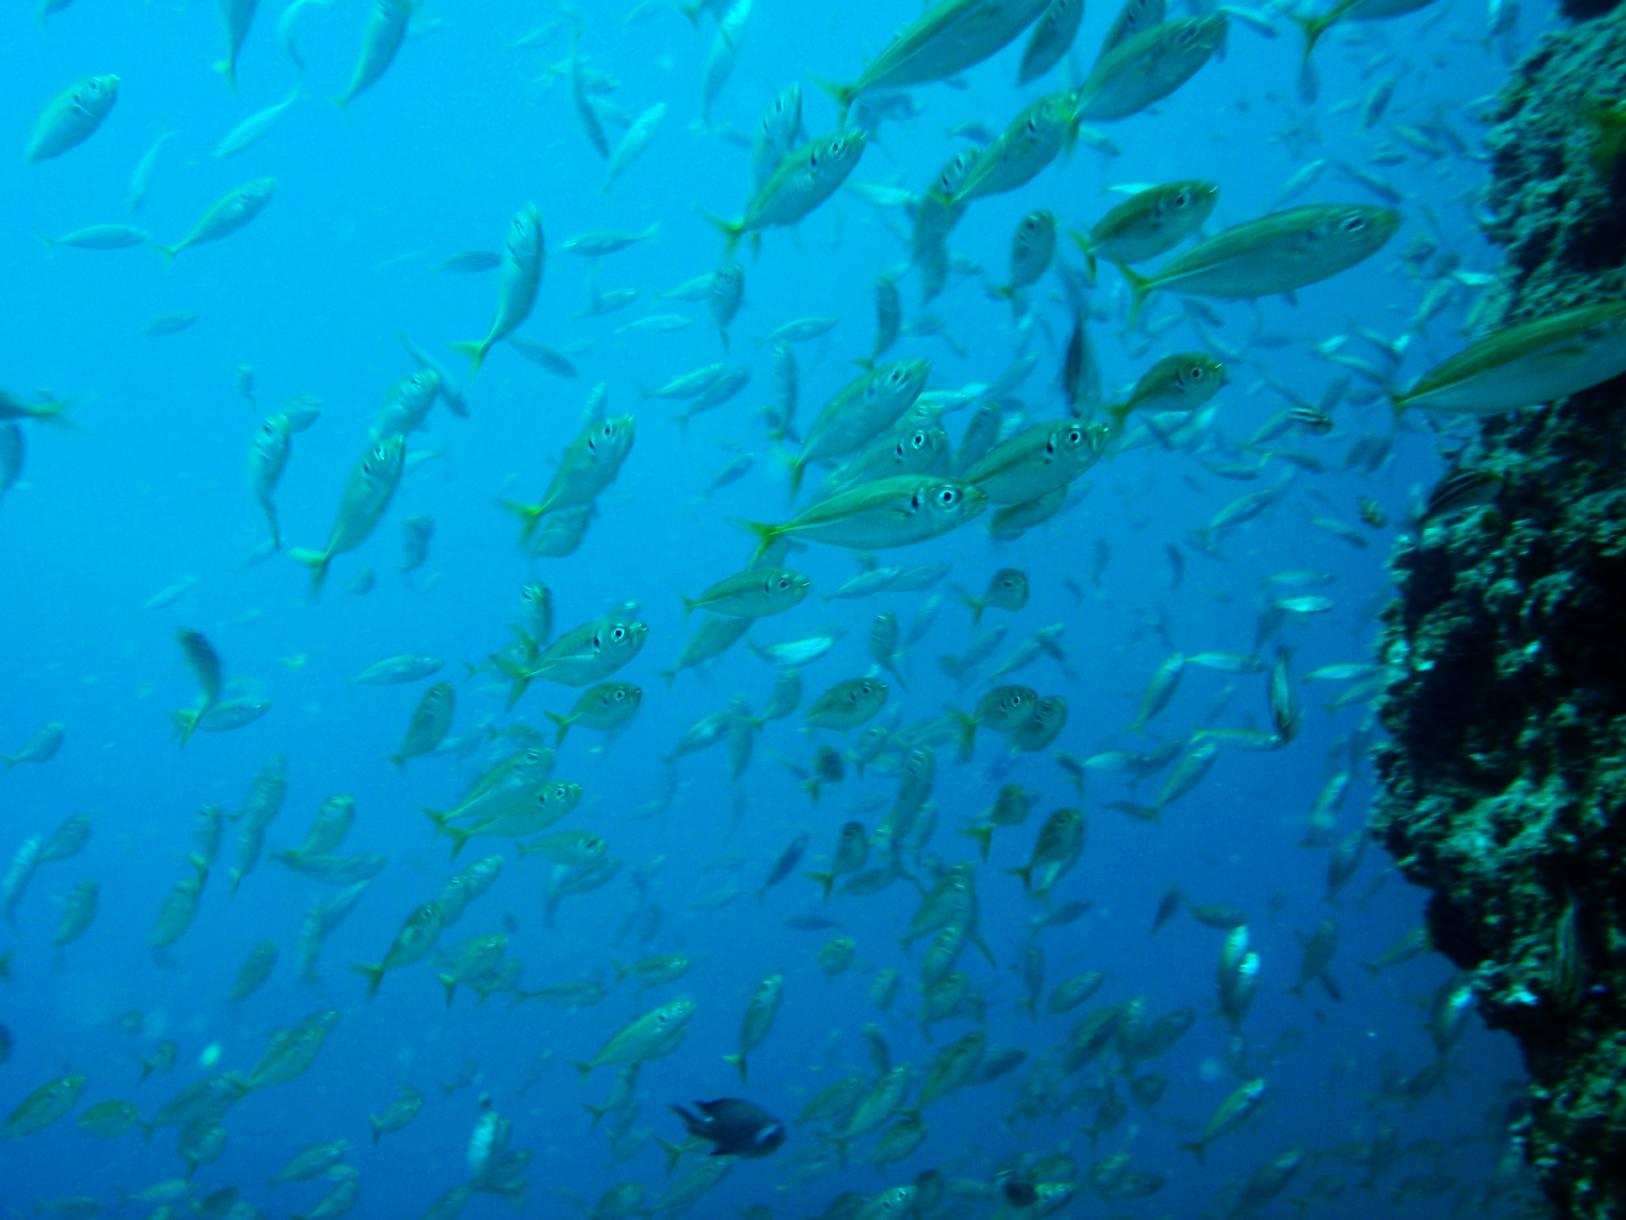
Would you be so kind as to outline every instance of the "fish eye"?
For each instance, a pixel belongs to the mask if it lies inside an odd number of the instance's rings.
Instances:
[[[618,688],[612,692],[612,699],[617,702],[623,702],[627,697],[625,689]]]
[[[787,590],[791,587],[791,583],[788,578],[781,576],[777,582],[777,587],[782,591]]]
[[[568,791],[564,785],[557,785],[553,791],[554,798],[561,801],[566,799],[568,795]]]
[[[1340,231],[1347,234],[1360,233],[1366,229],[1367,223],[1365,217],[1358,213],[1352,213],[1345,216],[1339,224]]]
[[[937,493],[936,498],[939,505],[945,508],[953,507],[960,499],[958,490],[952,487],[943,487]]]
[[[1084,438],[1082,430],[1075,426],[1069,428],[1066,435],[1066,444],[1071,447],[1081,444]]]
[[[624,640],[627,634],[624,627],[618,625],[611,630],[611,641],[618,643]]]
[[[929,439],[926,433],[922,430],[918,430],[910,437],[910,444],[912,448],[919,450],[928,446]]]
[[[1206,374],[1205,369],[1200,365],[1191,365],[1187,371],[1187,376],[1194,381],[1201,381]]]
[[[894,368],[890,373],[887,380],[894,386],[902,383],[904,379],[904,374],[902,370],[898,368]]]
[[[1172,198],[1172,202],[1175,207],[1180,208],[1189,207],[1192,201],[1191,194],[1187,189],[1180,189]]]

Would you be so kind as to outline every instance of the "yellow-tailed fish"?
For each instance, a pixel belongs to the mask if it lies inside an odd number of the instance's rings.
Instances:
[[[372,0],[371,10],[364,35],[361,53],[348,86],[343,94],[334,99],[341,109],[376,84],[390,67],[406,36],[416,5],[416,0]]]
[[[1393,400],[1396,413],[1411,408],[1439,414],[1487,415],[1551,401],[1589,388],[1626,372],[1626,302],[1618,301],[1563,310],[1497,330],[1432,368]]]
[[[25,153],[27,162],[35,163],[58,156],[88,139],[106,118],[117,99],[120,83],[119,76],[108,74],[86,78],[75,83],[54,99],[41,114],[36,122]]]
[[[170,245],[159,244],[154,247],[171,260],[183,250],[223,239],[239,231],[254,220],[273,199],[278,180],[271,178],[261,178],[249,182],[225,195],[212,206],[181,241]]]
[[[980,514],[988,504],[988,496],[971,481],[955,482],[931,476],[906,475],[876,480],[847,489],[812,505],[790,521],[777,524],[742,522],[758,538],[757,559],[782,538],[807,539],[860,550],[902,546],[932,538],[958,527]]]
[[[1086,234],[1074,233],[1072,238],[1084,254],[1092,279],[1096,272],[1098,256],[1121,264],[1137,262],[1165,253],[1197,232],[1208,219],[1218,200],[1218,186],[1201,180],[1184,180],[1149,187],[1109,210]]]
[[[1226,299],[1248,299],[1288,292],[1328,278],[1362,262],[1383,247],[1399,227],[1402,216],[1390,209],[1366,205],[1324,204],[1289,209],[1239,224],[1199,243],[1148,276],[1123,267],[1133,293],[1130,320],[1132,325],[1149,293],[1161,290]]]
[[[297,548],[291,552],[294,559],[312,568],[312,595],[320,591],[332,559],[337,555],[357,548],[367,539],[388,507],[399,484],[404,464],[405,440],[399,433],[386,438],[367,451],[351,474],[326,545],[320,550]]]
[[[504,258],[500,269],[498,307],[488,332],[484,339],[454,343],[454,348],[468,355],[471,361],[471,380],[477,375],[490,349],[524,322],[533,307],[542,280],[545,261],[545,243],[540,211],[536,204],[526,204],[512,218],[504,245]]]
[[[941,0],[901,30],[853,83],[846,85],[823,85],[838,101],[844,118],[851,104],[866,93],[947,79],[987,59],[1009,44],[1042,14],[1050,0]]]
[[[731,221],[708,215],[708,219],[726,236],[726,251],[731,255],[741,236],[749,233],[758,237],[765,228],[792,226],[836,193],[854,169],[866,148],[867,136],[862,130],[821,137],[788,153],[753,196],[739,221]]]

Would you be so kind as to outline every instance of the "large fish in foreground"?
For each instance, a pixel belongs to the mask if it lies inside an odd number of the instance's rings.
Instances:
[[[839,103],[843,119],[852,103],[865,93],[942,80],[980,63],[1008,45],[1044,12],[1050,0],[941,0],[904,28],[851,85],[825,85]]]
[[[386,510],[399,484],[404,466],[405,440],[399,433],[382,440],[366,453],[350,476],[326,545],[320,550],[297,548],[290,552],[295,559],[312,569],[312,595],[320,591],[332,559],[339,554],[359,547],[371,533]]]
[[[1442,414],[1490,415],[1571,395],[1626,373],[1626,300],[1565,310],[1504,328],[1482,339],[1424,373],[1410,389],[1393,398],[1397,413],[1410,407]]]
[[[1132,289],[1131,327],[1150,292],[1166,289],[1186,294],[1231,299],[1246,299],[1289,292],[1340,273],[1374,255],[1393,235],[1402,221],[1398,212],[1377,206],[1331,204],[1306,206],[1273,213],[1223,231],[1180,254],[1152,275],[1143,275],[1126,267],[1121,268]]]

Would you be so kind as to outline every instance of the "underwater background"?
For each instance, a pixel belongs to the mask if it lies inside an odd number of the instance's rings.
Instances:
[[[21,7],[0,18],[12,159],[0,197],[0,388],[70,402],[68,421],[23,420],[27,462],[0,502],[6,652],[0,748],[15,753],[48,721],[66,726],[59,751],[0,775],[0,849],[6,863],[75,814],[94,827],[82,851],[7,875],[0,1114],[65,1074],[86,1080],[69,1116],[0,1143],[0,1213],[109,1214],[308,1214],[340,1178],[265,1184],[302,1147],[348,1139],[359,1216],[416,1216],[471,1177],[470,1136],[492,1110],[507,1120],[507,1149],[533,1151],[521,1189],[472,1191],[462,1215],[570,1214],[620,1183],[642,1182],[650,1211],[704,1152],[669,1165],[648,1133],[681,1143],[673,1102],[746,1097],[784,1120],[790,1136],[772,1157],[737,1162],[691,1214],[804,1216],[937,1173],[918,1215],[1041,1215],[998,1196],[999,1170],[1070,1156],[1078,1195],[1051,1215],[1522,1215],[1531,1197],[1505,1136],[1521,1073],[1512,1041],[1467,1024],[1431,1037],[1457,975],[1437,956],[1366,970],[1421,924],[1422,901],[1375,848],[1329,904],[1328,859],[1361,826],[1372,791],[1370,705],[1314,670],[1370,662],[1389,545],[1445,466],[1452,439],[1391,409],[1360,369],[1329,433],[1245,446],[1284,407],[1321,401],[1369,330],[1389,339],[1401,381],[1457,347],[1497,262],[1475,227],[1484,101],[1550,16],[1540,5],[1507,16],[1454,0],[1405,17],[1337,26],[1316,49],[1314,98],[1301,81],[1302,36],[1280,11],[1232,19],[1225,51],[1153,110],[1107,124],[1019,190],[975,202],[953,233],[949,287],[923,305],[901,211],[855,184],[923,191],[976,122],[996,134],[1028,101],[1082,79],[1115,12],[1090,6],[1068,63],[1018,89],[1020,41],[945,83],[911,87],[912,114],[881,116],[847,187],[799,223],[739,246],[746,290],[725,349],[705,303],[657,296],[719,266],[725,242],[700,211],[738,217],[751,191],[749,141],[775,90],[801,80],[809,135],[834,131],[838,110],[814,80],[851,80],[918,7],[754,3],[706,126],[701,93],[719,22],[666,7],[424,6],[387,74],[341,110],[370,5],[259,6],[228,88],[216,5],[76,3],[40,21]],[[1087,297],[1089,331],[1109,401],[1163,354],[1223,345],[1228,380],[1201,427],[1170,445],[1129,433],[1077,482],[1077,504],[1009,541],[989,538],[987,517],[877,562],[950,566],[931,588],[826,599],[859,569],[851,552],[815,543],[780,560],[814,581],[802,605],[751,625],[754,644],[840,634],[803,672],[806,696],[871,671],[870,620],[890,610],[908,627],[939,596],[935,621],[905,649],[884,715],[915,725],[973,705],[995,680],[956,681],[938,663],[1003,625],[985,672],[1053,623],[1062,645],[1006,678],[1067,699],[1066,726],[1040,753],[979,731],[970,761],[938,744],[933,834],[904,858],[926,888],[946,865],[973,864],[983,940],[960,961],[986,1009],[920,1028],[920,942],[901,947],[923,892],[905,878],[870,896],[819,893],[842,822],[877,823],[899,789],[897,750],[808,796],[801,783],[818,744],[854,749],[860,733],[804,729],[801,712],[763,725],[737,778],[725,745],[667,760],[688,728],[738,695],[760,710],[777,671],[743,645],[665,681],[701,618],[679,600],[748,565],[752,538],[735,522],[790,518],[783,452],[760,413],[777,395],[766,335],[800,316],[838,319],[797,351],[803,428],[872,350],[876,275],[898,267],[905,328],[889,356],[930,359],[930,390],[995,385],[1009,420],[1064,417],[1058,380],[1074,312],[1054,270],[1013,305],[991,296],[1023,214],[1048,207],[1064,229],[1087,229],[1132,184],[1189,178],[1220,184],[1212,231],[1292,203],[1394,203],[1405,223],[1385,251],[1296,298],[1214,303],[1211,320],[1159,295],[1131,333],[1123,278],[1104,261]],[[527,581],[549,587],[559,630],[615,614],[648,622],[648,643],[616,676],[643,688],[638,714],[610,736],[577,726],[559,744],[552,776],[583,785],[581,806],[551,830],[592,830],[624,866],[603,887],[549,903],[557,866],[480,837],[453,861],[420,807],[451,809],[480,775],[572,707],[581,690],[538,679],[510,711],[499,653]],[[306,569],[262,548],[267,524],[244,474],[259,422],[297,394],[321,399],[274,493],[285,543],[317,548],[391,389],[418,368],[400,334],[440,361],[468,400],[466,420],[436,405],[384,520],[313,598]],[[869,1022],[896,1063],[918,1068],[976,1024],[1023,1063],[930,1104],[918,1148],[878,1168],[872,1132],[837,1155],[830,1124],[797,1116],[833,1080],[878,1075]],[[119,1200],[188,1173],[172,1126],[98,1140],[75,1120],[91,1104],[124,1099],[148,1116],[210,1074],[253,1071],[274,1034],[327,1009],[339,1014],[311,1066],[230,1105],[223,1148],[168,1199]],[[637,414],[636,443],[573,554],[530,559],[500,499],[538,497],[601,382],[612,414]],[[1268,729],[1267,670],[1282,650],[1304,707],[1296,738],[1271,750],[1222,746],[1209,773],[1153,823],[1113,804],[1150,804],[1162,782],[1056,762],[1191,743],[1202,729]],[[474,380],[451,344],[489,326],[498,276],[439,269],[462,250],[500,251],[511,216],[537,205],[549,245],[543,285],[520,333],[568,357],[568,376],[499,343]],[[238,812],[253,778],[280,752],[288,785],[259,861],[232,892],[233,822],[185,934],[158,952],[149,942],[188,860],[200,805]],[[278,863],[333,794],[352,794],[357,816],[341,851],[388,858],[302,981],[294,954],[306,910],[339,890]],[[1151,1019],[1190,1006],[1191,1031],[1132,1073],[1104,1058],[1056,1083],[1029,1083],[1083,1014],[1141,997]],[[278,181],[265,213],[228,239],[179,253],[49,247],[38,239],[115,221],[176,243],[217,198],[261,176]],[[391,971],[374,999],[352,964],[381,961],[407,914],[488,853],[503,872],[424,961]],[[594,1124],[618,1068],[574,1071],[639,1014],[684,994],[698,1006],[681,1045],[642,1064],[631,1105]],[[432,974],[471,937],[502,933],[524,991],[591,977],[609,994],[578,1008],[459,988],[449,1006]],[[350,677],[396,653],[443,657],[457,707],[442,751],[389,765],[428,680],[375,687]],[[1171,891],[1245,911],[1259,991],[1237,1029],[1220,1013],[1214,974],[1226,933],[1181,913],[1151,935],[1159,902]],[[172,710],[196,705],[198,684],[175,641],[181,627],[207,636],[239,694],[272,704],[253,724],[176,743]],[[40,111],[75,79],[117,73],[118,102],[84,145],[33,165],[21,157]],[[654,139],[609,189],[572,97],[572,53],[615,84],[598,101],[613,144],[627,118],[668,103]],[[685,426],[644,389],[714,360],[751,370],[748,387]],[[1048,813],[1080,807],[1088,841],[1043,902],[1016,878]],[[1036,942],[1046,965],[1041,997],[1080,970],[1104,972],[1102,990],[1075,1012],[1024,1009],[1023,950]],[[784,1004],[742,1082],[727,1062],[758,981],[783,974]],[[1183,1150],[1245,1078],[1268,1081],[1267,1104],[1198,1160]],[[1025,824],[994,832],[987,862],[962,830],[1012,781],[1038,795]],[[1322,571],[1329,605],[1260,627],[1278,572]],[[1031,599],[974,625],[955,588],[980,593],[1004,566],[1028,573]],[[1101,1198],[1090,1166],[1118,1152],[1160,1183],[1143,1198]],[[97,917],[73,943],[53,945],[66,894],[84,880],[100,885]],[[1295,1147],[1305,1164],[1275,1199],[1235,1202],[1249,1176]],[[1339,930],[1329,975],[1294,993],[1303,945],[1328,917]],[[226,999],[246,955],[264,938],[281,948],[269,980],[240,1003]],[[1188,659],[1167,707],[1134,731],[1147,683],[1176,649]],[[298,89],[297,100],[241,153],[211,156],[223,134]],[[1281,492],[1253,521],[1194,538],[1236,496],[1278,484]],[[422,1115],[375,1143],[370,1125],[407,1085],[424,1093]],[[660,954],[689,958],[683,977],[645,988],[615,968]],[[1162,1096],[1103,1123],[1100,1111],[1148,1071],[1167,1078]],[[573,234],[657,230],[598,260],[562,248]],[[402,520],[433,520],[427,561],[402,573]],[[639,296],[616,313],[581,317],[594,278]],[[800,833],[808,854],[758,902],[756,890]],[[128,206],[135,166],[166,131],[140,210]],[[852,966],[828,975],[816,958],[840,934],[856,942]],[[1329,783],[1348,773],[1333,825],[1306,828]],[[888,1009],[873,1002],[872,978],[891,966],[904,982]],[[1190,663],[1217,652],[1262,658],[1255,673]],[[958,441],[981,394],[970,392],[942,422]],[[1387,76],[1394,96],[1371,126],[1362,101]],[[692,318],[683,329],[622,328],[658,313]],[[1345,162],[1379,177],[1392,201],[1340,171]],[[174,1067],[140,1076],[168,1040]],[[743,454],[744,477],[709,488]],[[347,591],[364,564],[377,587]]]

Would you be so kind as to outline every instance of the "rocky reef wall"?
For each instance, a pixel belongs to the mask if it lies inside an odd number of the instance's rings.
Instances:
[[[1530,1073],[1529,1106],[1518,1135],[1537,1178],[1561,1216],[1626,1217],[1626,377],[1555,405],[1489,421],[1460,462],[1501,477],[1493,504],[1422,527],[1398,546],[1392,561],[1400,596],[1386,613],[1381,648],[1391,676],[1379,713],[1393,737],[1377,757],[1382,787],[1372,826],[1410,879],[1430,889],[1429,926],[1437,947],[1473,975],[1484,1018],[1518,1038]],[[1544,38],[1515,70],[1501,94],[1493,133],[1488,232],[1508,259],[1491,316],[1509,324],[1571,305],[1626,296],[1626,161],[1610,137],[1609,121],[1626,119],[1626,6],[1571,0],[1565,14],[1590,20]]]

